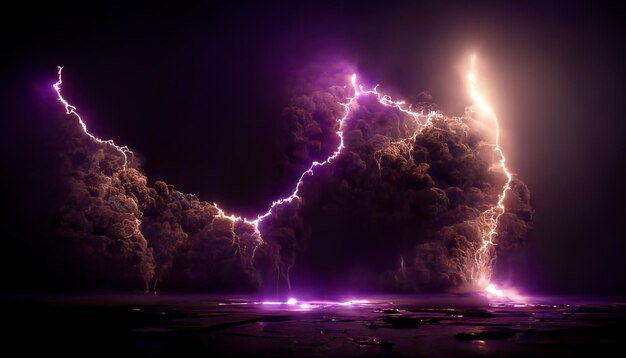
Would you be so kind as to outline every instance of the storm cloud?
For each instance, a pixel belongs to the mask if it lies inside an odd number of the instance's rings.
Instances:
[[[66,125],[66,190],[59,214],[59,244],[56,248],[74,281],[91,288],[141,288],[147,290],[254,291],[263,289],[276,292],[296,287],[412,292],[458,290],[472,283],[465,266],[481,240],[479,214],[496,203],[505,181],[503,173],[494,168],[495,154],[488,134],[475,124],[469,113],[461,117],[448,117],[436,111],[432,104],[415,104],[432,117],[432,125],[420,128],[413,117],[380,104],[373,96],[361,96],[344,126],[345,150],[330,164],[317,168],[312,176],[306,176],[297,200],[277,207],[260,225],[261,238],[252,225],[222,217],[215,205],[179,191],[172,185],[160,180],[150,183],[134,157],[125,171],[117,151],[106,145],[94,143],[75,125]],[[284,132],[285,172],[303,172],[313,160],[322,161],[335,150],[339,142],[335,133],[344,110],[341,104],[351,90],[341,83],[346,74],[339,72],[315,86],[303,86],[283,113],[280,129]],[[528,187],[516,178],[505,202],[506,212],[501,216],[497,240],[497,256],[505,258],[502,264],[514,259],[531,227],[533,213]]]

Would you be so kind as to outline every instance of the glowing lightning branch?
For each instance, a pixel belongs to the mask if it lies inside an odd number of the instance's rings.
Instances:
[[[128,162],[128,155],[134,153],[126,146],[119,146],[112,140],[104,140],[90,133],[85,122],[76,110],[76,107],[72,105],[61,95],[62,73],[63,67],[58,65],[58,81],[52,85],[57,94],[57,98],[63,105],[67,114],[76,117],[84,133],[95,142],[107,145],[115,149],[122,156],[123,160],[122,170],[126,170]],[[141,221],[137,218],[130,223],[131,227],[131,232],[125,235],[127,238],[134,235],[141,235]],[[147,286],[145,290],[148,290]]]
[[[251,225],[255,228],[255,232],[258,236],[260,243],[262,240],[259,229],[259,224],[266,218],[272,214],[275,207],[287,203],[291,203],[294,199],[299,198],[298,193],[305,177],[305,176],[314,174],[314,170],[315,168],[329,163],[339,155],[344,148],[343,127],[344,122],[348,117],[351,111],[351,107],[358,96],[358,92],[355,92],[355,95],[346,102],[341,104],[345,109],[344,115],[337,120],[338,124],[338,130],[336,133],[340,140],[340,144],[333,154],[323,161],[322,162],[314,161],[307,170],[302,173],[299,178],[292,193],[289,196],[273,201],[270,207],[265,213],[259,214],[255,220],[252,220],[238,216],[232,215],[226,215],[222,209],[220,209],[216,203],[212,204],[219,210],[219,215],[229,219],[234,222],[237,221],[241,221]],[[353,86],[357,75],[352,75]]]
[[[494,258],[494,240],[497,234],[498,222],[501,216],[505,211],[504,202],[507,192],[511,189],[512,174],[506,166],[506,159],[500,145],[500,131],[498,118],[492,108],[477,89],[477,77],[475,73],[476,56],[471,57],[471,68],[467,76],[469,83],[469,91],[472,99],[476,105],[487,117],[493,121],[495,128],[495,143],[494,148],[499,157],[499,164],[507,179],[502,191],[499,195],[499,199],[496,205],[481,214],[480,219],[483,225],[482,230],[482,242],[475,254],[475,267],[472,268],[471,275],[472,279],[476,283],[489,294],[499,297],[504,297],[505,293],[490,282],[492,265]]]
[[[126,146],[119,146],[115,144],[113,140],[104,140],[95,136],[88,131],[86,124],[76,110],[76,107],[70,104],[61,94],[62,77],[62,73],[63,67],[58,65],[58,80],[53,86],[57,94],[58,100],[65,106],[66,114],[75,116],[77,118],[80,125],[84,133],[94,141],[98,143],[109,145],[120,153],[124,160],[123,167],[121,167],[125,170],[128,163],[128,154],[133,154],[131,150]]]
[[[256,219],[252,220],[234,215],[228,215],[214,203],[213,205],[219,210],[219,216],[229,219],[234,222],[238,221],[253,225],[259,241],[261,244],[263,242],[259,230],[259,224],[266,218],[272,214],[275,207],[283,204],[292,202],[294,199],[299,198],[298,194],[305,177],[309,175],[313,175],[316,168],[328,164],[333,160],[338,157],[344,148],[343,126],[350,115],[352,107],[360,96],[366,96],[371,95],[375,96],[382,105],[395,108],[411,116],[416,122],[420,129],[424,127],[432,124],[432,118],[438,113],[434,111],[425,116],[422,112],[416,112],[412,111],[411,107],[405,108],[406,104],[404,101],[393,101],[390,96],[381,94],[377,89],[378,85],[370,90],[365,90],[363,86],[356,83],[357,75],[353,74],[351,78],[351,82],[354,93],[345,103],[340,103],[345,109],[343,116],[337,120],[338,125],[338,129],[336,133],[340,141],[336,150],[328,157],[323,161],[314,161],[300,176],[291,195],[274,201],[266,212],[258,215]]]

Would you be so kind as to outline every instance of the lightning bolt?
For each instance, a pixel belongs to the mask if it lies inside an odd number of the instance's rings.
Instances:
[[[72,115],[77,119],[84,133],[95,142],[107,145],[118,151],[123,158],[124,162],[122,167],[124,171],[128,163],[128,155],[134,153],[126,146],[120,146],[115,144],[113,140],[104,140],[90,133],[85,122],[83,120],[77,111],[75,106],[71,105],[61,94],[62,78],[62,73],[63,67],[58,65],[58,81],[52,85],[57,94],[57,98],[63,105],[67,114]]]
[[[299,193],[306,177],[314,175],[316,168],[324,166],[330,163],[340,155],[345,147],[343,134],[344,126],[357,102],[358,98],[362,96],[371,96],[384,106],[396,109],[410,116],[415,121],[417,128],[412,136],[390,144],[392,145],[402,143],[415,138],[423,129],[432,125],[434,119],[442,115],[437,111],[431,111],[427,113],[420,111],[414,111],[411,105],[407,105],[405,101],[395,101],[389,96],[378,91],[379,85],[367,90],[361,85],[357,83],[357,75],[351,75],[352,96],[344,102],[339,102],[344,109],[343,115],[336,120],[338,129],[335,133],[339,139],[339,144],[335,151],[323,161],[313,161],[309,167],[299,177],[290,195],[273,201],[267,210],[257,215],[254,220],[233,214],[228,214],[215,203],[212,204],[218,209],[218,217],[225,218],[235,223],[240,222],[253,226],[256,237],[257,245],[253,250],[253,257],[256,248],[264,242],[262,238],[259,226],[263,220],[272,215],[275,208],[286,203],[290,203],[299,197]],[[474,261],[470,268],[466,268],[470,273],[471,280],[487,293],[501,297],[505,294],[490,282],[494,252],[495,240],[499,218],[505,212],[504,201],[512,180],[512,175],[505,165],[506,161],[504,154],[500,146],[500,136],[498,119],[493,110],[477,89],[477,77],[474,72],[476,57],[471,58],[471,69],[467,76],[469,83],[470,95],[474,103],[495,124],[495,143],[494,148],[499,157],[499,164],[507,178],[496,205],[485,211],[480,215],[481,229],[481,243],[474,253]],[[126,146],[119,146],[112,140],[104,140],[90,133],[85,122],[74,107],[61,95],[62,75],[63,67],[58,66],[58,81],[53,85],[59,100],[63,105],[67,114],[76,117],[84,133],[95,142],[107,145],[115,149],[123,159],[122,170],[126,170],[128,162],[128,155],[134,153]],[[141,222],[137,219],[134,230],[139,230]]]
[[[58,66],[58,73],[57,71],[58,78],[57,82],[52,85],[57,94],[57,98],[64,106],[66,114],[74,116],[78,121],[83,132],[92,140],[97,143],[107,145],[116,150],[121,156],[123,160],[122,170],[125,171],[127,167],[129,158],[128,155],[132,155],[134,153],[126,146],[120,146],[115,144],[113,140],[104,140],[90,133],[86,124],[80,115],[77,111],[75,106],[71,105],[61,94],[61,87],[63,82],[62,77],[63,66]],[[131,232],[124,236],[127,238],[131,236],[141,234],[141,220],[137,219],[131,222]]]
[[[424,116],[423,112],[416,112],[412,111],[411,107],[406,108],[406,103],[403,101],[393,101],[390,96],[381,94],[377,89],[378,85],[369,90],[365,90],[363,86],[357,84],[357,74],[352,74],[351,79],[351,83],[353,90],[353,96],[348,98],[346,102],[340,103],[344,108],[344,115],[337,120],[338,128],[336,134],[339,139],[339,145],[334,152],[323,161],[315,161],[310,165],[308,169],[301,174],[292,192],[289,196],[273,201],[271,205],[267,211],[258,215],[256,219],[252,220],[238,216],[232,214],[228,215],[214,203],[213,205],[217,207],[219,211],[219,215],[234,221],[241,221],[253,226],[260,239],[259,224],[273,213],[274,208],[285,203],[291,203],[294,199],[299,198],[299,191],[304,182],[305,177],[313,175],[316,168],[330,163],[339,156],[345,147],[343,132],[343,126],[350,115],[353,107],[359,97],[371,95],[375,96],[379,102],[385,106],[395,108],[411,116],[421,128],[432,124],[432,119],[437,112],[432,112],[428,116]]]
[[[499,120],[493,109],[478,90],[477,81],[477,76],[475,72],[476,62],[476,55],[472,55],[470,70],[467,76],[469,87],[469,93],[474,103],[483,114],[493,122],[495,129],[495,140],[494,149],[499,157],[499,165],[507,179],[499,196],[497,204],[481,214],[480,218],[482,225],[482,243],[475,253],[475,265],[471,271],[471,276],[474,282],[478,284],[488,294],[498,297],[505,297],[506,295],[501,289],[497,289],[495,285],[490,282],[494,257],[495,244],[499,219],[505,211],[504,203],[507,193],[511,188],[511,183],[513,175],[506,166],[506,159],[503,151],[500,146],[500,131]]]

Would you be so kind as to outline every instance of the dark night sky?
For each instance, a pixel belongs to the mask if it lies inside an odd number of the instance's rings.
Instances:
[[[3,271],[15,276],[8,281],[33,280],[34,266],[45,267],[45,254],[37,253],[32,235],[45,235],[54,184],[54,121],[65,119],[50,87],[58,64],[66,65],[66,96],[77,106],[95,134],[125,144],[141,154],[149,180],[162,179],[182,190],[249,216],[259,211],[294,181],[280,170],[281,148],[277,120],[288,101],[297,75],[305,68],[340,60],[354,64],[366,83],[378,83],[398,97],[410,97],[428,89],[445,113],[459,113],[469,103],[459,70],[469,53],[475,50],[487,70],[483,75],[503,128],[503,146],[513,171],[530,187],[536,212],[536,229],[530,240],[526,287],[552,293],[626,293],[624,224],[625,208],[624,113],[625,54],[623,12],[616,8],[571,4],[503,5],[453,4],[361,2],[357,4],[300,6],[282,4],[141,6],[103,4],[81,8],[57,7],[27,7],[8,15],[19,20],[16,25],[3,24],[1,138],[3,203],[10,213],[4,219]]]

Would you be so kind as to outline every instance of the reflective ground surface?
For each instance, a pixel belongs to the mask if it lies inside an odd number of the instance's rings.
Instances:
[[[292,300],[263,302],[256,298],[243,296],[211,295],[74,294],[68,295],[4,297],[3,349],[17,349],[19,356],[29,354],[62,354],[66,356],[228,356],[254,357],[277,356],[312,356],[331,357],[354,356],[427,356],[432,357],[467,356],[584,356],[609,352],[626,344],[626,303],[575,298],[529,298],[530,305],[508,302],[493,303],[480,296],[427,295],[364,297],[355,297],[326,301],[306,301]]]

